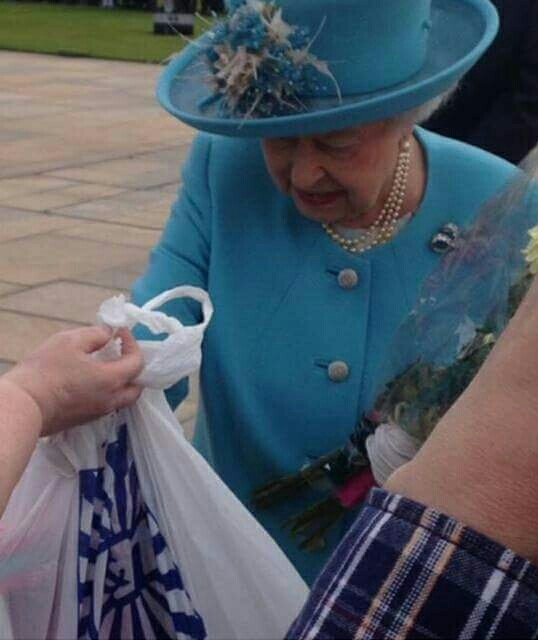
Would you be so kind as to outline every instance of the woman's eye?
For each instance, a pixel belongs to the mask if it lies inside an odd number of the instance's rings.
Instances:
[[[318,149],[324,152],[334,155],[343,155],[348,153],[353,150],[353,145],[338,145],[323,143],[318,143]]]

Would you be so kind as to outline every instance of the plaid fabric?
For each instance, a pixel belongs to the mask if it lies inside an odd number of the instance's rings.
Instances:
[[[310,598],[286,637],[296,639],[450,638],[538,638],[538,568],[514,553],[452,519],[422,505],[376,488],[371,493],[367,504],[313,586]]]

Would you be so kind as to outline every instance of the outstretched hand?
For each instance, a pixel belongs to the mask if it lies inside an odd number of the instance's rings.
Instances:
[[[35,351],[26,357],[4,376],[4,380],[15,385],[29,396],[39,408],[42,418],[42,435],[49,435],[69,427],[86,422],[112,411],[133,404],[141,393],[141,388],[135,381],[143,366],[143,359],[138,345],[128,330],[120,330],[116,335],[122,339],[122,357],[116,361],[101,362],[92,355],[107,344],[113,335],[110,329],[101,326],[65,331],[52,336]]]

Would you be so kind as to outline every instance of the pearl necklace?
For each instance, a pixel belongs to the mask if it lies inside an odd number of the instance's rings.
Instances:
[[[346,238],[335,230],[331,224],[322,222],[322,227],[332,240],[351,253],[362,253],[374,247],[390,240],[394,235],[397,223],[401,213],[407,187],[410,163],[411,147],[409,140],[405,139],[402,143],[399,152],[392,185],[386,201],[377,218],[365,231],[365,237],[357,238]]]

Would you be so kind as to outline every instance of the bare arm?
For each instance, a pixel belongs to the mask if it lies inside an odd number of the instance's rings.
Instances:
[[[112,362],[100,362],[92,357],[92,353],[104,346],[111,337],[111,331],[103,327],[91,327],[58,334],[49,339],[38,349],[23,360],[0,379],[0,516],[4,510],[12,491],[26,467],[39,438],[88,421],[134,402],[142,390],[134,381],[143,367],[141,354],[129,331],[121,332],[123,351],[122,359]]]
[[[523,303],[472,384],[446,415],[413,461],[402,467],[388,479],[386,488],[446,513],[538,564],[538,493],[535,480],[538,469],[538,282],[535,281]]]
[[[26,392],[3,377],[0,381],[0,440],[1,444],[0,453],[0,514],[3,512],[13,489],[23,472],[34,449],[42,429],[42,417],[38,406]]]

